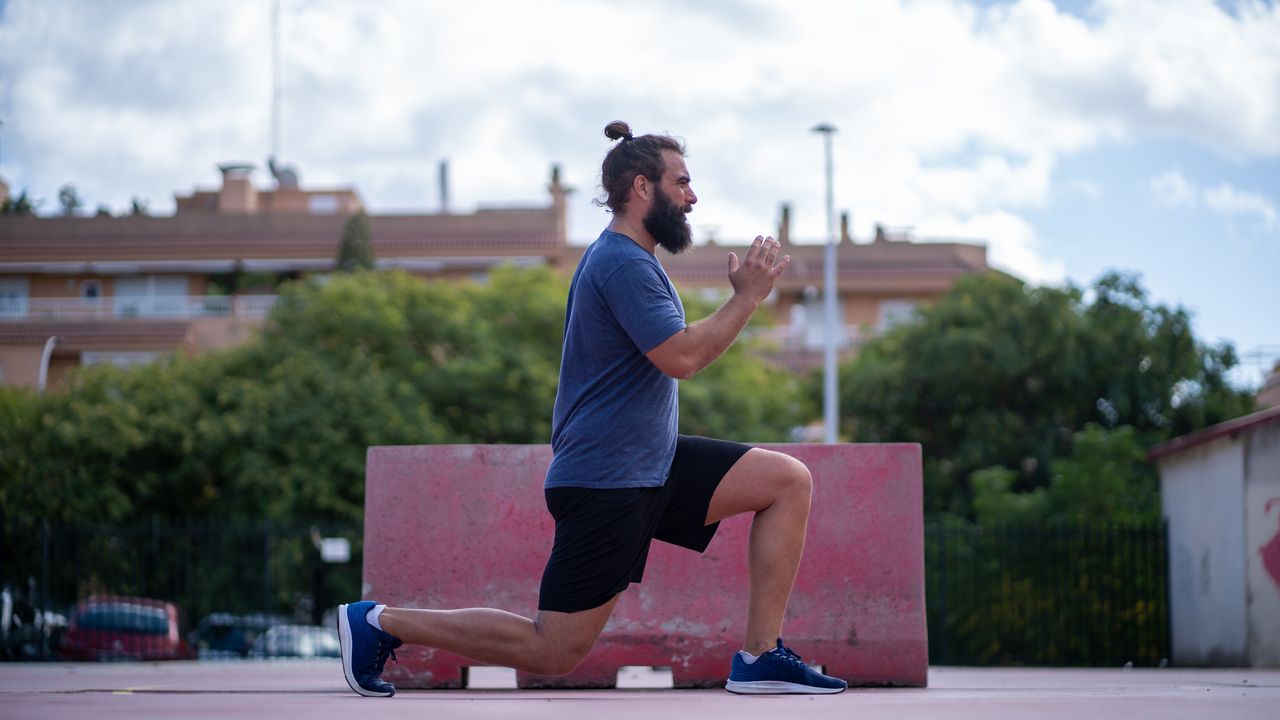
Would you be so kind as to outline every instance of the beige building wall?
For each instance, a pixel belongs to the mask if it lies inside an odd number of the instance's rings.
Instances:
[[[40,363],[43,348],[39,346],[11,345],[0,345],[0,384],[27,387],[35,387],[37,383]]]

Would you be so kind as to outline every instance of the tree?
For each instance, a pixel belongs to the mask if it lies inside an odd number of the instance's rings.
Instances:
[[[1151,304],[1135,277],[1108,273],[1086,293],[1074,287],[1032,287],[1004,274],[991,273],[961,279],[952,292],[921,312],[918,322],[901,326],[868,343],[857,358],[841,367],[842,418],[858,440],[920,442],[925,452],[926,509],[969,516],[974,512],[972,478],[985,490],[1031,493],[1050,487],[1056,461],[1071,457],[1082,433],[1092,423],[1102,432],[1124,431],[1137,448],[1248,412],[1252,403],[1247,393],[1229,387],[1225,374],[1237,362],[1231,345],[1205,346],[1194,339],[1187,311]],[[1130,475],[1138,484],[1148,479]]]
[[[679,426],[681,433],[724,438],[745,442],[790,442],[792,431],[813,416],[815,412],[805,393],[801,377],[763,361],[752,352],[751,331],[765,326],[762,316],[753,316],[744,338],[735,343],[718,359],[691,379],[681,382],[679,388],[680,411]],[[716,307],[696,296],[681,296],[689,321],[695,321],[710,314]]]
[[[84,204],[76,189],[72,184],[68,183],[63,185],[58,191],[58,198],[61,214],[67,217],[75,216],[80,211]]]
[[[131,216],[149,216],[149,201],[136,196],[131,199],[131,206],[128,214]]]
[[[289,283],[257,337],[236,349],[190,357],[179,355],[140,367],[92,366],[73,372],[68,383],[41,396],[28,390],[0,389],[0,501],[27,519],[119,522],[149,517],[269,518],[280,521],[350,521],[362,518],[365,452],[371,445],[444,443],[548,443],[561,353],[567,282],[552,270],[500,267],[483,283],[426,282],[402,272],[357,272]],[[757,440],[784,440],[799,416],[795,380],[737,348],[682,387],[681,430]]]
[[[345,225],[339,246],[336,264],[338,272],[353,272],[357,270],[372,270],[375,266],[375,258],[370,237],[369,219],[364,211],[360,210],[349,219]]]
[[[6,198],[0,206],[0,215],[34,215],[42,201],[33,198],[29,195],[28,190],[24,188],[18,196]]]
[[[1025,493],[1013,490],[1019,476],[1016,471],[999,466],[976,471],[971,476],[974,498],[974,516],[980,524],[1008,523],[1079,522],[1139,524],[1157,521],[1160,515],[1158,479],[1154,468],[1146,462],[1146,450],[1137,440],[1134,430],[1127,426],[1110,431],[1092,423],[1075,435],[1071,454],[1052,460],[1049,484]]]

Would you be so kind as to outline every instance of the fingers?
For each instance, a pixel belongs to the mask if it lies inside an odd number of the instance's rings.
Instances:
[[[767,267],[772,268],[780,250],[780,243],[770,237],[766,239],[764,251],[764,263]]]
[[[780,249],[780,243],[772,237],[756,236],[746,255],[744,262],[749,263],[756,261],[771,268]]]
[[[776,278],[782,274],[789,265],[791,260],[791,256],[787,255],[782,257],[782,260],[772,269],[772,277]]]
[[[737,255],[733,252],[729,252],[728,254],[729,272],[732,273],[737,271],[739,267],[739,261]]]

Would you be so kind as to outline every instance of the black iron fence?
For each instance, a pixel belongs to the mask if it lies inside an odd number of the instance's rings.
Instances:
[[[174,651],[178,656],[193,656],[210,643],[199,634],[238,632],[243,638],[237,654],[247,654],[249,641],[272,625],[316,625],[327,610],[360,594],[362,531],[360,527],[313,524],[174,522],[158,520],[139,525],[62,525],[40,522],[6,526],[0,534],[0,583],[0,634],[4,657],[11,659],[55,659],[72,651],[62,636],[67,623],[78,611],[103,635],[114,628],[126,634],[152,623],[157,633],[160,614],[170,613],[184,646]],[[320,551],[326,539],[350,549],[346,562],[326,562]],[[117,654],[126,657],[139,654],[124,643]]]
[[[994,665],[1017,664],[1083,666],[1158,666],[1168,659],[1170,638],[1167,574],[1167,535],[1165,525],[1067,525],[984,527],[936,522],[926,526],[926,592],[931,663],[947,665]]]
[[[334,604],[360,596],[362,532],[358,526],[154,522],[129,526],[82,525],[65,526],[36,521],[0,529],[0,628],[5,659],[51,659],[82,656],[90,651],[61,637],[68,620],[79,610],[86,625],[103,624],[134,633],[149,626],[159,633],[162,615],[171,608],[186,647],[165,649],[181,656],[222,657],[248,654],[253,638],[276,625],[315,625]],[[926,525],[926,582],[930,659],[933,664],[1156,665],[1169,655],[1165,527],[1091,526],[982,527],[931,522]],[[345,540],[351,551],[347,562],[324,562],[320,550],[322,538]],[[129,647],[116,647],[117,655],[142,656]],[[88,599],[97,598],[98,606],[85,607]]]

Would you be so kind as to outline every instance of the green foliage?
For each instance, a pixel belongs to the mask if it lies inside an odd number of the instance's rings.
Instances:
[[[68,183],[59,188],[58,193],[58,198],[60,213],[64,216],[70,217],[76,215],[84,205],[83,201],[74,185]]]
[[[371,243],[369,219],[365,211],[361,210],[347,220],[340,240],[336,263],[338,272],[353,272],[359,270],[372,270],[375,266],[375,257]]]
[[[364,460],[369,445],[444,443],[546,443],[549,439],[561,350],[567,282],[549,269],[498,268],[485,283],[427,283],[404,273],[356,272],[284,285],[276,307],[256,338],[237,349],[191,357],[177,356],[141,367],[92,366],[73,373],[66,385],[41,396],[26,390],[0,387],[0,497],[9,519],[120,522],[157,517],[356,521],[362,516]],[[793,380],[737,348],[687,386],[681,424],[687,431],[758,440],[783,440],[798,416]]]
[[[17,197],[8,197],[0,205],[0,215],[34,215],[42,201],[31,197],[25,187]]]
[[[1090,522],[1153,523],[1159,520],[1160,512],[1158,480],[1155,469],[1145,461],[1146,451],[1137,440],[1133,428],[1127,426],[1109,431],[1091,422],[1084,431],[1075,434],[1071,454],[1052,460],[1049,485],[1026,492],[1014,491],[1019,473],[1004,467],[988,468],[971,473],[974,513],[979,524],[1016,523],[1038,523],[1048,521]]]
[[[840,368],[842,423],[860,441],[905,441],[923,444],[927,511],[972,516],[979,487],[987,518],[1000,506],[1017,515],[1060,500],[1056,495],[1010,504],[996,497],[1005,492],[1031,493],[1049,487],[1056,460],[1072,456],[1078,434],[1091,422],[1106,432],[1128,426],[1129,438],[1116,441],[1138,448],[1249,412],[1250,396],[1227,385],[1226,373],[1237,361],[1231,346],[1206,347],[1194,339],[1187,311],[1151,304],[1135,279],[1114,273],[1101,278],[1087,294],[1076,288],[1032,287],[1004,274],[991,273],[961,279],[951,293],[920,313],[920,321],[902,325],[867,344],[858,357]],[[1126,483],[1142,485],[1151,477],[1147,473],[1128,476]]]
[[[1065,522],[974,525],[953,521],[926,524],[925,561],[930,662],[947,665],[1031,664],[1117,667],[1126,663],[1156,667],[1169,654],[1166,535],[1160,523],[1116,524]]]
[[[750,339],[744,338],[732,346],[716,361],[689,380],[680,382],[680,433],[731,439],[742,442],[788,442],[792,431],[811,417],[813,411],[803,391],[803,378],[764,362],[752,353]],[[715,311],[715,305],[698,298],[681,296],[691,323]],[[763,321],[754,316],[746,334],[749,338],[751,329],[762,327]]]

